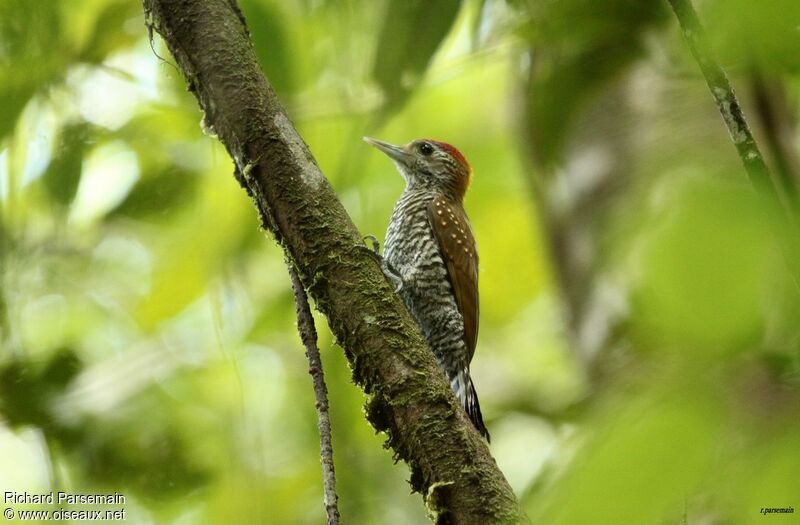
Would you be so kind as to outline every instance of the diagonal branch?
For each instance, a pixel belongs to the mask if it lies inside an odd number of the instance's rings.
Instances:
[[[707,43],[704,31],[690,0],[669,0],[679,22],[684,36],[694,57],[698,64],[721,114],[750,180],[754,187],[773,201],[780,202],[776,189],[762,155],[746,121],[732,87],[724,71],[714,58]]]
[[[318,427],[320,435],[321,459],[323,474],[324,502],[326,510],[328,525],[338,525],[340,517],[338,507],[338,496],[336,490],[336,484],[331,433],[328,397],[319,349],[317,345],[317,333],[305,290],[291,262],[287,261],[290,277],[295,298],[298,331],[306,351],[306,355],[309,362],[309,372],[312,377],[313,388],[315,395],[318,418]]]
[[[800,287],[800,251],[797,205],[789,187],[772,177],[759,148],[746,121],[740,105],[727,76],[712,54],[702,25],[692,5],[691,0],[668,0],[677,18],[691,52],[699,66],[726,125],[731,138],[752,185],[763,199],[770,210],[778,210],[777,219],[785,228],[782,246],[785,260],[795,280],[795,284]]]
[[[432,515],[441,523],[514,523],[523,519],[513,492],[488,451],[488,446],[469,422],[399,297],[392,290],[375,261],[361,248],[361,237],[286,114],[258,64],[241,14],[233,0],[143,0],[146,23],[163,37],[204,113],[204,125],[218,136],[235,162],[237,179],[253,198],[265,229],[271,231],[294,265],[301,281],[327,320],[352,366],[354,379],[370,397],[366,413],[373,427],[388,434],[388,446],[411,467],[411,488],[422,493]]]

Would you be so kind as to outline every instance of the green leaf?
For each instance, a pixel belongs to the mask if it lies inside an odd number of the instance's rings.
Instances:
[[[0,89],[0,139],[11,133],[15,127],[17,121],[27,103],[34,95],[36,88],[35,83],[22,79],[18,79],[15,84],[2,73],[0,73],[0,82],[3,86]]]
[[[83,365],[74,350],[69,348],[60,348],[49,356],[45,362],[23,359],[16,359],[0,367],[0,411],[7,422],[13,426],[34,424],[45,428],[52,428],[54,424],[50,406],[56,396],[62,395],[65,388],[82,369]]]
[[[372,76],[386,96],[388,107],[397,107],[403,104],[412,90],[419,82],[432,58],[449,32],[456,18],[460,4],[460,0],[442,0],[435,2],[429,2],[422,0],[390,0],[380,33],[372,71]]]
[[[94,63],[101,63],[108,54],[119,48],[132,45],[140,35],[134,34],[123,29],[124,23],[132,17],[141,16],[141,8],[137,4],[123,0],[114,0],[105,5],[97,16],[91,38],[87,41],[79,55],[79,60]]]
[[[44,0],[33,2],[22,0],[4,0],[0,5],[0,140],[12,132],[20,115],[30,99],[41,89],[49,84],[65,69],[68,58],[65,53],[53,53],[53,45],[61,40],[61,11],[59,3],[54,0]]]
[[[256,227],[252,204],[230,175],[225,178],[207,178],[195,201],[196,205],[186,213],[165,238],[163,248],[156,261],[150,294],[140,301],[134,314],[143,330],[152,331],[162,321],[178,314],[188,305],[200,297],[229,260],[235,257],[242,242]]]
[[[42,180],[47,193],[52,201],[65,208],[69,206],[76,195],[81,175],[83,158],[86,151],[87,140],[89,133],[89,126],[83,123],[66,126],[62,131],[59,145],[50,164],[43,176]]]
[[[533,139],[533,148],[539,163],[549,165],[559,162],[576,117],[586,105],[591,104],[593,95],[624,71],[643,51],[643,37],[646,31],[667,19],[663,3],[658,0],[613,0],[606,2],[597,2],[590,0],[565,0],[557,2],[534,1],[534,15],[525,31],[531,47],[531,64],[527,90],[528,104],[528,127]]]
[[[671,518],[682,513],[686,496],[703,486],[714,465],[723,424],[718,407],[701,388],[683,396],[677,387],[673,393],[668,387],[665,392],[650,392],[621,406],[611,406],[598,422],[606,424],[596,429],[587,438],[588,443],[574,459],[562,479],[552,486],[552,498],[538,511],[544,515],[534,522],[553,524],[588,524],[599,525],[677,523]],[[692,387],[683,383],[683,392]]]
[[[121,216],[136,218],[142,218],[157,215],[164,215],[193,201],[197,194],[199,177],[196,173],[173,166],[168,165],[156,174],[149,173],[141,178],[134,186],[123,202],[109,214],[109,218]]]
[[[653,348],[715,358],[728,352],[750,350],[753,342],[760,339],[764,326],[763,300],[771,275],[782,266],[769,232],[769,223],[755,195],[744,181],[729,183],[698,177],[693,169],[683,173],[676,171],[665,175],[680,181],[669,194],[662,195],[663,204],[653,217],[645,220],[647,236],[641,247],[641,283],[633,295],[634,305],[630,328],[641,348]]]

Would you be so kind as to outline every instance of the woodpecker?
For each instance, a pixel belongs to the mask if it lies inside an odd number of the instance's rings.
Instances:
[[[366,137],[365,141],[389,156],[405,180],[407,186],[395,205],[387,230],[384,252],[381,262],[384,272],[393,283],[419,327],[439,365],[444,372],[457,398],[476,428],[488,441],[490,437],[483,421],[477,394],[470,375],[470,365],[476,346],[479,321],[478,253],[474,236],[463,205],[463,200],[471,179],[471,167],[458,149],[447,143],[426,139],[415,140],[401,147]],[[374,240],[376,254],[379,248]]]

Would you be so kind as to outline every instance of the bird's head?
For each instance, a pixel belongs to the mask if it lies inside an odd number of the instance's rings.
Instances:
[[[448,143],[427,139],[421,139],[415,140],[403,146],[398,146],[364,136],[365,141],[380,150],[392,159],[400,172],[405,179],[409,188],[417,187],[435,190],[459,200],[463,199],[469,185],[471,177],[471,167],[461,152],[456,148]]]

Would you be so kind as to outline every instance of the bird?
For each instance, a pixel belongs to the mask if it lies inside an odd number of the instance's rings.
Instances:
[[[369,237],[384,272],[395,287],[421,331],[430,349],[449,382],[452,390],[477,430],[489,441],[490,435],[484,423],[476,390],[470,375],[470,364],[476,348],[479,323],[478,252],[474,234],[464,208],[463,201],[472,177],[472,169],[465,157],[457,148],[448,143],[429,139],[420,139],[399,146],[364,136],[364,141],[386,154],[393,162],[405,180],[405,188],[395,205],[387,229],[383,256],[379,256],[379,245],[374,237]]]

